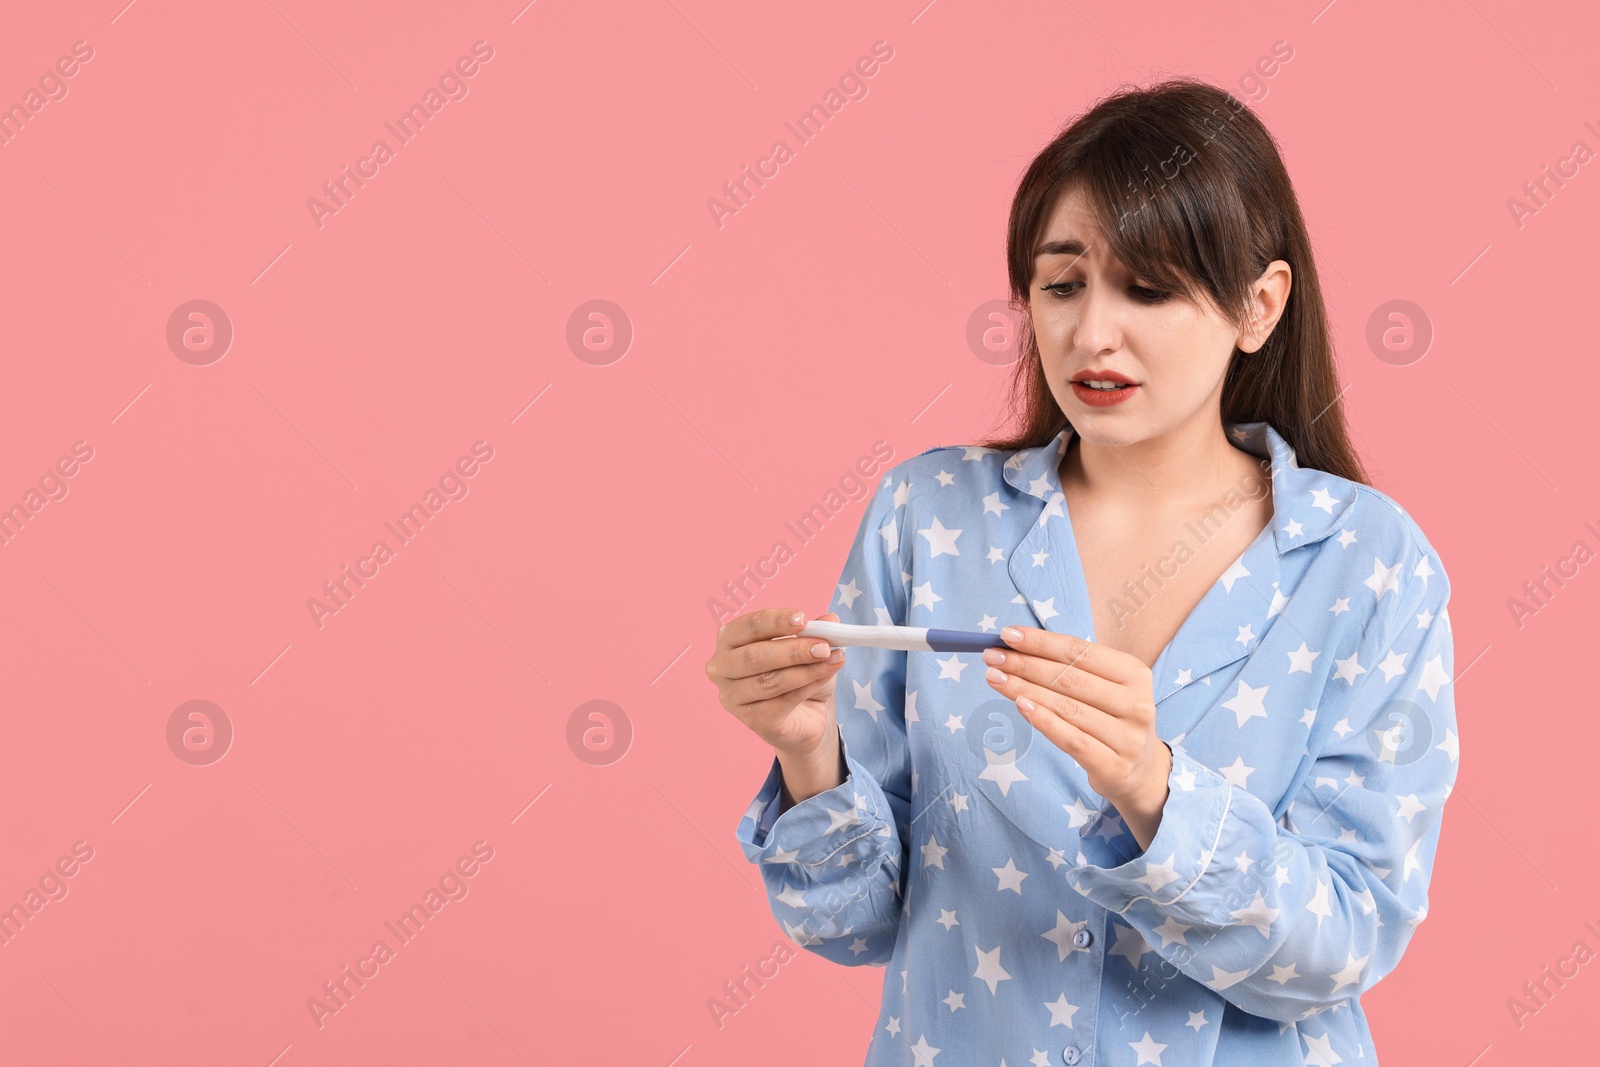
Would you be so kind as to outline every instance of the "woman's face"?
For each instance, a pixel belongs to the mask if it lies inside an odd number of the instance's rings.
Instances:
[[[1265,329],[1244,337],[1210,304],[1148,288],[1121,263],[1109,258],[1109,249],[1076,188],[1059,197],[1045,227],[1029,293],[1030,315],[1048,384],[1063,413],[1086,442],[1124,446],[1161,435],[1199,419],[1220,423],[1221,387],[1236,344],[1246,352],[1260,347],[1281,311],[1283,301],[1269,291],[1258,308],[1266,307]],[[1072,380],[1097,377],[1099,371],[1116,372],[1134,386],[1112,393],[1096,393]],[[1266,286],[1287,296],[1288,265],[1276,260],[1262,278],[1276,278],[1274,268],[1282,267],[1282,277]]]

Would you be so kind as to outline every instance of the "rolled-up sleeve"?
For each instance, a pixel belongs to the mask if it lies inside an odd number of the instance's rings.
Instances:
[[[759,868],[774,916],[795,944],[842,965],[885,965],[892,955],[902,912],[903,875],[910,802],[910,760],[904,715],[906,652],[851,646],[835,678],[835,706],[847,776],[839,786],[811,797],[779,813],[783,772],[776,757],[735,834],[747,859]],[[844,566],[831,609],[845,622],[905,624],[905,606],[900,533],[902,514],[891,486],[884,484],[871,497]]]

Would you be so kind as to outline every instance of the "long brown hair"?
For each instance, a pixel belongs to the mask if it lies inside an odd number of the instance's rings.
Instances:
[[[1242,333],[1248,324],[1250,286],[1275,258],[1288,262],[1293,276],[1285,310],[1265,344],[1254,354],[1234,353],[1222,387],[1221,412],[1224,423],[1266,421],[1295,449],[1298,464],[1370,485],[1347,434],[1326,312],[1311,246],[1298,201],[1274,139],[1255,114],[1230,92],[1200,81],[1181,78],[1110,94],[1062,130],[1031,162],[1014,195],[1007,235],[1007,256],[1012,308],[1022,313],[1010,417],[1021,422],[1014,434],[982,443],[1003,450],[1033,447],[1050,441],[1068,422],[1046,381],[1028,310],[1037,243],[1058,197],[1071,188],[1082,190],[1113,255],[1152,286],[1198,298],[1203,293]]]

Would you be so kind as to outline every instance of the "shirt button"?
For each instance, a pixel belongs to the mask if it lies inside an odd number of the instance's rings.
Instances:
[[[1079,1047],[1075,1045],[1067,1045],[1063,1051],[1063,1061],[1069,1065],[1077,1064],[1082,1056]]]
[[[1086,948],[1093,942],[1093,935],[1088,929],[1079,929],[1074,936],[1074,944],[1079,948]],[[1076,1062],[1075,1059],[1068,1062]],[[1073,1054],[1076,1055],[1075,1049]]]

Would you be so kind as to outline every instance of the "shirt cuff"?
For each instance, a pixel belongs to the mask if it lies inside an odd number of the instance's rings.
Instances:
[[[848,774],[840,785],[817,794],[777,814],[781,796],[782,768],[775,756],[767,776],[739,826],[737,836],[746,858],[753,863],[847,864],[897,850],[893,827],[888,819],[889,806],[880,786],[865,767],[853,759],[841,732],[840,742]]]
[[[1160,907],[1176,903],[1202,877],[1212,860],[1232,798],[1233,787],[1221,774],[1191,758],[1180,746],[1170,744],[1173,759],[1168,781],[1169,792],[1156,834],[1143,852],[1108,800],[1082,828],[1078,866],[1068,873],[1069,883],[1096,903],[1121,915],[1138,899],[1148,899]]]

